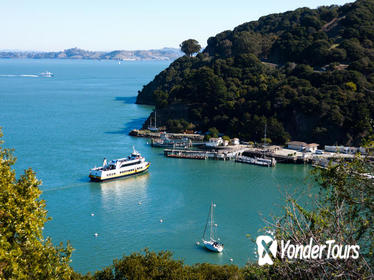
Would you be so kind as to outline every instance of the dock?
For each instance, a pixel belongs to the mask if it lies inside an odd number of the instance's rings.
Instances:
[[[204,138],[204,135],[198,134],[176,133],[167,133],[167,136],[171,139],[182,139],[187,138],[193,141],[195,141],[202,142]],[[160,138],[161,136],[161,132],[153,132],[149,130],[142,130],[134,129],[128,134],[131,136],[149,138]]]
[[[221,160],[235,160],[240,157],[245,158],[255,158],[273,159],[278,163],[303,164],[311,164],[315,166],[326,166],[328,162],[340,159],[351,160],[354,158],[354,154],[334,152],[330,152],[326,151],[319,154],[274,145],[262,147],[255,147],[246,143],[230,145],[220,145],[207,147],[207,142],[204,142],[204,135],[199,134],[177,133],[154,132],[149,130],[140,130],[134,129],[129,133],[131,136],[152,138],[152,146],[165,148],[164,155],[171,158],[193,159],[204,160],[208,159]],[[170,145],[158,144],[163,137],[171,139],[170,143],[188,141],[188,145]],[[368,156],[369,159],[374,161],[373,156]],[[249,160],[242,160],[246,163]]]
[[[276,165],[276,160],[273,158],[269,159],[263,158],[254,157],[256,158],[244,156],[239,156],[234,160],[237,162],[256,165],[260,166],[273,167],[277,166]]]
[[[176,158],[193,159],[204,160],[208,158],[207,152],[201,151],[187,150],[169,149],[165,149],[164,151],[164,155],[167,157]]]
[[[335,161],[339,159],[350,160],[354,158],[354,154],[333,153],[325,152],[324,154],[304,153],[306,152],[297,151],[285,148],[281,148],[276,150],[272,150],[260,148],[249,148],[241,155],[252,157],[264,157],[273,158],[279,163],[305,164],[320,165],[322,161],[324,166],[330,161]]]
[[[175,149],[165,149],[164,152],[164,156],[169,157],[176,158],[197,159],[201,159],[207,160],[205,159],[224,160],[232,160],[234,159],[240,154],[248,148],[246,147],[242,147],[242,146],[235,149],[229,149],[207,150],[197,150]]]
[[[256,148],[250,148],[243,152],[244,157],[245,156],[254,157],[262,157],[264,156],[269,158],[273,158],[279,163],[298,163],[298,164],[311,162],[311,158],[307,157],[304,156],[306,155],[291,153],[286,154],[279,152],[267,151],[267,150]]]

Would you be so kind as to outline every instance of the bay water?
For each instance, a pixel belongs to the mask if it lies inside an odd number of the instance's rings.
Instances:
[[[69,240],[75,249],[72,259],[73,268],[83,273],[100,269],[111,264],[113,259],[147,248],[155,251],[168,250],[174,254],[174,258],[183,260],[188,264],[203,262],[222,264],[232,263],[242,265],[249,261],[255,261],[255,246],[248,236],[256,237],[265,225],[264,218],[282,214],[285,193],[290,192],[301,198],[307,184],[305,180],[310,170],[309,166],[280,164],[273,168],[267,168],[226,161],[208,161],[164,158],[162,149],[151,148],[148,139],[129,137],[128,133],[131,129],[140,127],[153,108],[135,104],[137,92],[157,74],[168,66],[169,62],[157,61],[127,62],[80,60],[0,60],[0,125],[4,133],[5,147],[15,148],[17,175],[30,166],[41,181],[42,197],[46,202],[48,214],[53,219],[45,224],[44,236],[50,236],[55,244]],[[88,178],[89,169],[102,163],[103,158],[114,159],[127,156],[132,150],[133,145],[151,164],[149,172],[142,175],[101,183],[90,182]],[[224,254],[210,253],[195,244],[201,240],[211,201],[216,202],[215,215],[218,235],[225,246]],[[50,78],[40,77],[36,74],[51,71],[55,76]]]

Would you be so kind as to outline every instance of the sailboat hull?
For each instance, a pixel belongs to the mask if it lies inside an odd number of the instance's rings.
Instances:
[[[223,244],[221,244],[217,242],[213,241],[209,241],[203,240],[204,247],[209,250],[213,252],[221,253],[223,250]]]

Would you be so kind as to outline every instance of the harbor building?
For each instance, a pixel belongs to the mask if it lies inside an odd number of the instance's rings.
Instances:
[[[310,152],[315,153],[319,145],[320,144],[315,143],[311,143],[309,144],[304,142],[296,141],[290,141],[286,143],[289,150],[290,149],[300,151]]]
[[[354,147],[336,146],[325,146],[325,151],[328,152],[338,153],[351,154],[361,153],[362,154],[366,154],[366,149],[363,147]]]
[[[240,143],[239,138],[234,138],[230,140],[232,145],[239,145]]]
[[[217,147],[223,144],[223,139],[220,137],[216,138],[210,138],[208,142],[206,144],[207,147]]]

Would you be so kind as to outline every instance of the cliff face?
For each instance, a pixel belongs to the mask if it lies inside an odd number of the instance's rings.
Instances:
[[[303,8],[280,14],[274,14],[262,17],[257,21],[245,23],[230,31],[225,31],[209,38],[207,48],[195,57],[180,57],[139,92],[137,99],[138,104],[153,104],[164,111],[176,104],[188,104],[188,115],[184,119],[203,131],[214,126],[227,135],[259,141],[262,137],[265,122],[268,126],[269,136],[275,142],[283,142],[290,138],[327,144],[359,144],[364,138],[373,133],[374,115],[374,0],[359,0],[354,3],[341,6],[320,7],[314,10]],[[179,119],[179,116],[168,113],[167,120]]]

